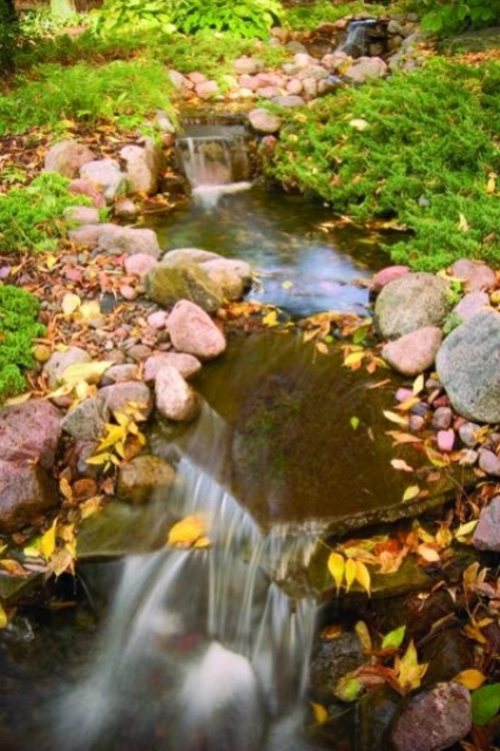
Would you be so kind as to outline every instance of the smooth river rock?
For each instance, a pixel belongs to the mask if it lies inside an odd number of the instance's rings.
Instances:
[[[100,389],[98,396],[102,411],[107,410],[111,412],[124,411],[128,406],[132,405],[142,413],[144,420],[150,415],[153,405],[151,392],[146,384],[136,381],[131,381],[113,384]]]
[[[141,455],[121,465],[117,485],[117,494],[121,499],[134,504],[140,504],[145,503],[156,496],[167,491],[175,481],[175,470],[164,460],[159,457],[148,455]]]
[[[375,322],[378,330],[384,338],[393,339],[421,328],[441,325],[449,309],[448,284],[444,279],[429,273],[419,272],[406,274],[398,279],[390,282],[383,288],[375,304]]]
[[[193,419],[196,415],[198,411],[198,400],[195,393],[176,368],[170,365],[163,365],[157,373],[155,380],[156,407],[162,416],[174,421],[187,421]]]
[[[466,259],[461,259],[452,265],[452,272],[453,276],[462,281],[467,292],[492,289],[495,285],[496,281],[496,276],[494,271],[483,262]]]
[[[58,496],[56,483],[42,466],[30,462],[6,461],[0,458],[0,533],[12,533],[17,531],[27,524],[39,520],[45,511],[58,504]]]
[[[282,122],[280,117],[264,108],[256,108],[249,113],[248,117],[251,125],[257,132],[267,134],[275,134],[280,130]]]
[[[49,388],[54,389],[59,385],[65,370],[72,365],[81,364],[90,362],[92,358],[86,351],[81,348],[74,346],[60,352],[55,352],[50,358],[44,366],[43,371],[47,378]]]
[[[87,162],[80,168],[80,177],[85,180],[90,180],[101,190],[106,200],[110,202],[118,195],[125,192],[127,184],[126,176],[121,172],[119,163],[115,159],[106,158]]]
[[[0,410],[0,458],[4,461],[33,461],[48,469],[52,468],[62,431],[61,424],[62,416],[58,409],[49,402],[41,399],[34,399],[19,405],[7,406]]]
[[[215,259],[204,262],[199,266],[207,273],[209,277],[221,290],[225,298],[232,301],[240,299],[251,286],[253,277],[250,265],[244,261],[219,257]]]
[[[479,522],[475,530],[472,542],[475,547],[480,550],[495,552],[500,554],[500,496],[495,496],[488,505],[481,510]]]
[[[468,320],[483,309],[489,305],[489,298],[486,292],[480,291],[477,290],[466,294],[462,299],[453,309],[452,314],[458,318],[462,322]]]
[[[57,143],[49,149],[45,158],[44,170],[48,172],[56,172],[70,179],[77,178],[81,167],[85,164],[95,159],[95,154],[86,146],[71,140],[67,140]]]
[[[159,305],[168,308],[173,306],[180,300],[188,300],[200,307],[207,312],[213,312],[221,306],[223,301],[222,291],[199,265],[192,263],[186,263],[182,265],[172,266],[161,264],[155,268],[151,269],[145,277],[145,284],[148,297]]]
[[[442,344],[436,358],[436,366],[439,377],[455,410],[468,419],[476,422],[495,423],[500,421],[500,313],[492,310],[486,310],[479,313],[452,331]]]
[[[189,353],[202,360],[210,360],[221,354],[226,348],[225,336],[208,315],[198,306],[187,300],[181,300],[174,307],[167,321],[167,328],[176,351]]]
[[[174,367],[186,379],[194,375],[200,370],[202,366],[199,360],[191,354],[175,352],[161,352],[151,356],[144,362],[144,379],[148,382],[154,381],[160,369],[166,365]]]
[[[393,725],[391,735],[394,751],[440,751],[448,748],[465,737],[471,728],[472,722],[470,692],[459,683],[437,683],[433,688],[426,690],[411,698],[405,705]]]
[[[403,375],[410,377],[415,376],[431,367],[444,337],[440,328],[429,326],[417,330],[404,335],[396,340],[389,342],[383,347],[382,356],[393,368]]]

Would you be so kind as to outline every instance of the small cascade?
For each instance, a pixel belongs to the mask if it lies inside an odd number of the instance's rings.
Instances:
[[[150,555],[127,558],[112,612],[90,675],[64,701],[56,714],[63,718],[54,747],[66,751],[226,751],[281,751],[285,748],[307,751],[308,747],[300,738],[317,604],[309,594],[296,598],[287,595],[276,579],[286,579],[292,568],[308,564],[317,538],[282,527],[265,535],[221,481],[225,423],[205,404],[199,426],[182,450],[176,487],[166,502],[179,518],[195,514],[206,520],[211,545],[206,548],[183,550],[167,548]],[[213,471],[201,468],[193,458],[196,446],[212,432]]]
[[[197,124],[186,126],[182,135],[178,138],[177,147],[180,162],[192,187],[193,195],[197,201],[208,208],[215,206],[220,196],[226,193],[232,193],[250,188],[249,178],[250,170],[247,150],[245,129],[239,125],[213,125]]]
[[[349,22],[346,39],[337,50],[347,54],[355,58],[369,54],[370,33],[378,23],[376,19],[364,19]]]

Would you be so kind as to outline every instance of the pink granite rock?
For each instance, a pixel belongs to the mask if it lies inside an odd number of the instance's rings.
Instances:
[[[170,334],[171,340],[176,350],[189,353],[203,360],[214,359],[226,349],[226,341],[224,335],[209,316],[197,305],[187,300],[181,300],[174,307],[167,321],[167,328]]]
[[[413,377],[431,367],[443,338],[440,328],[429,326],[418,329],[384,345],[381,356],[396,370],[406,376]]]
[[[385,285],[394,280],[401,277],[409,272],[409,267],[402,265],[393,265],[385,268],[375,274],[373,280],[372,288],[375,292],[379,292]]]

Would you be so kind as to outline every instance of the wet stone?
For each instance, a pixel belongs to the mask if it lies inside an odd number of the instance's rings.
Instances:
[[[97,397],[89,397],[77,405],[66,414],[62,423],[63,430],[74,438],[81,441],[91,441],[98,440],[102,435],[104,431],[104,422],[101,405]]]
[[[426,273],[408,273],[384,286],[375,303],[375,320],[377,328],[384,338],[393,339],[425,327],[441,325],[449,309],[447,282],[439,277]]]
[[[139,409],[143,414],[145,420],[152,411],[152,396],[150,390],[145,384],[135,381],[117,383],[100,389],[98,397],[100,403],[101,409],[113,412],[126,410],[127,407],[133,404],[135,409]]]
[[[362,645],[357,635],[351,632],[346,632],[334,639],[320,638],[313,649],[310,673],[310,686],[315,701],[326,702],[333,700],[336,686],[340,679],[348,673],[359,667],[364,661]]]
[[[499,553],[500,551],[500,496],[495,496],[488,505],[481,510],[479,522],[475,530],[473,538],[473,545],[479,550],[489,551]]]
[[[173,309],[167,321],[167,326],[173,345],[177,351],[190,353],[201,360],[213,359],[222,353],[226,347],[226,341],[224,335],[207,314],[198,306],[186,300],[181,300]]]
[[[451,426],[453,419],[453,414],[452,410],[448,407],[440,407],[435,410],[432,419],[432,427],[437,430],[447,430]]]
[[[158,457],[150,455],[137,456],[131,461],[121,465],[118,478],[117,493],[120,498],[134,504],[143,504],[169,490],[175,479],[175,471],[166,461]]]
[[[452,269],[452,273],[454,277],[463,281],[465,289],[469,292],[477,290],[487,290],[493,288],[496,282],[496,276],[494,271],[484,263],[479,262],[466,259],[461,259],[453,264]]]
[[[176,368],[171,365],[164,365],[158,370],[155,380],[156,408],[162,416],[170,420],[182,422],[192,420],[196,415],[199,408],[199,404],[195,393]]]
[[[221,306],[223,297],[219,286],[212,281],[206,272],[194,263],[188,263],[178,266],[171,266],[161,265],[149,271],[145,278],[146,288],[148,297],[159,305],[168,308],[173,306],[180,300],[190,301],[208,312],[213,312]]]
[[[39,521],[47,510],[57,505],[58,501],[57,485],[42,466],[28,462],[6,461],[0,458],[0,485],[1,489],[0,502],[0,533],[13,533],[30,523]]]

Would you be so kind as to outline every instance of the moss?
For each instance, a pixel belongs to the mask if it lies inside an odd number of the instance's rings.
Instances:
[[[60,175],[51,173],[44,173],[39,176],[27,187],[17,187],[4,194],[0,194],[0,252],[46,251],[55,249],[59,240],[65,233],[65,223],[62,218],[63,210],[70,206],[85,204],[90,205],[90,200],[86,197],[69,193],[67,187],[70,181]]]
[[[39,309],[39,302],[33,295],[26,291],[10,285],[0,285],[0,401],[23,390],[26,384],[22,370],[34,366],[32,353],[33,341],[36,337],[42,336],[45,330],[43,326],[36,321]]]
[[[493,62],[480,67],[473,67],[436,58],[423,68],[410,73],[399,73],[386,80],[379,80],[326,97],[315,106],[298,112],[282,112],[285,121],[280,144],[266,167],[267,172],[288,186],[315,193],[330,203],[335,211],[348,213],[361,220],[377,217],[405,222],[414,233],[408,240],[391,246],[389,250],[395,261],[409,263],[416,269],[436,270],[463,256],[483,258],[497,264],[500,260],[497,207],[498,196],[486,190],[491,174],[500,172],[499,153],[495,135],[499,128],[499,103],[494,94],[500,83],[500,66]],[[368,125],[362,132],[349,124],[354,119],[364,119]]]

